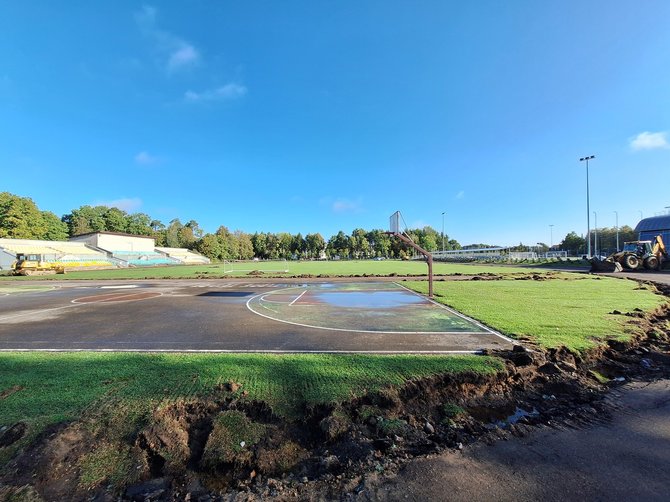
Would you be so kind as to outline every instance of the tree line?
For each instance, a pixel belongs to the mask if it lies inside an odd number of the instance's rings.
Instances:
[[[144,213],[130,213],[115,207],[83,205],[60,218],[51,211],[41,211],[30,198],[2,192],[0,196],[0,237],[48,240],[65,240],[69,237],[100,231],[116,232],[154,237],[157,246],[185,248],[194,250],[215,261],[230,259],[328,259],[406,258],[414,253],[408,246],[379,229],[369,230],[358,228],[349,234],[341,231],[326,240],[320,233],[301,234],[256,232],[251,234],[239,230],[231,231],[223,224],[213,233],[205,233],[194,219],[184,223],[175,218],[166,225]],[[442,235],[430,226],[409,230],[406,232],[414,242],[429,251],[463,249],[457,240]],[[570,231],[557,247],[574,255],[585,254],[587,249],[585,238]],[[607,255],[616,249],[616,228],[602,228],[597,230],[598,251]],[[620,248],[627,241],[638,238],[630,226],[619,227]],[[537,247],[520,244],[513,250],[546,252],[550,247],[540,242]],[[595,252],[595,230],[591,231],[592,252]],[[466,247],[489,247],[483,243]]]
[[[183,224],[179,219],[172,219],[167,225],[142,212],[130,213],[115,207],[84,205],[59,218],[52,212],[40,210],[32,199],[4,192],[0,196],[0,237],[48,240],[65,240],[69,237],[95,232],[115,232],[154,237],[157,246],[185,248],[194,250],[213,260],[236,259],[318,259],[323,258],[362,259],[378,257],[389,258],[404,258],[413,253],[406,245],[379,229],[372,230],[356,229],[349,235],[341,231],[327,240],[319,233],[300,234],[256,232],[251,234],[239,230],[231,231],[225,226],[220,226],[215,233],[205,233],[194,219]],[[417,243],[429,251],[441,250],[442,238],[438,232],[428,226],[421,229],[408,230],[408,235]],[[445,249],[461,249],[459,243],[445,235],[444,242]]]

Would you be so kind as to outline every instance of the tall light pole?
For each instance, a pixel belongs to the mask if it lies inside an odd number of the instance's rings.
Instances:
[[[593,212],[594,216],[595,226],[594,237],[594,241],[595,255],[598,256],[598,238],[597,217],[597,212],[595,211]]]
[[[550,229],[550,251],[553,247],[553,230],[554,224],[551,224],[549,225]]]
[[[618,216],[618,212],[616,211],[614,211],[616,219],[616,252],[619,252],[619,235]]]
[[[580,161],[586,161],[586,180],[587,202],[587,257],[591,259],[591,250],[590,227],[590,218],[589,195],[589,170],[588,166],[589,164],[589,160],[596,158],[594,155],[579,158]]]
[[[444,224],[445,212],[442,212],[442,250],[443,254],[445,250],[445,243]],[[444,255],[443,258],[444,260]]]
[[[638,212],[640,213],[640,220],[644,219],[643,218],[643,213],[640,209]]]

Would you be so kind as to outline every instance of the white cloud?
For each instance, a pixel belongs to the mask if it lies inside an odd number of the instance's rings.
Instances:
[[[458,192],[455,197],[457,200],[461,200],[465,198],[465,191],[462,190]]]
[[[245,86],[232,82],[222,86],[208,90],[197,92],[189,90],[184,95],[184,100],[191,103],[213,101],[229,100],[241,98],[247,94],[247,89]]]
[[[103,201],[94,203],[94,205],[100,205],[108,207],[115,207],[124,211],[128,212],[132,212],[138,209],[142,204],[142,200],[136,197],[134,198],[125,198],[108,201]]]
[[[343,198],[339,198],[332,202],[331,207],[332,211],[336,213],[341,213],[360,212],[362,209],[362,202],[360,198],[354,201],[349,199]]]
[[[158,157],[152,155],[145,151],[140,151],[134,158],[136,164],[145,166],[154,164],[158,162]]]
[[[174,73],[194,67],[199,63],[201,58],[200,54],[194,45],[183,39],[165,30],[159,28],[157,24],[157,16],[158,12],[155,7],[144,5],[140,11],[135,14],[135,20],[137,24],[144,36],[151,40],[161,59],[161,64],[164,64],[168,73]]]
[[[630,146],[633,151],[659,149],[668,149],[670,146],[666,137],[667,132],[658,132],[654,133],[645,131],[630,139]]]

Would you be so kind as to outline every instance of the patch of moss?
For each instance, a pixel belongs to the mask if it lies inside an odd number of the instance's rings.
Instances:
[[[597,381],[601,384],[606,384],[611,380],[606,377],[600,373],[594,370],[589,370],[588,373]]]
[[[383,419],[379,424],[379,429],[383,434],[388,435],[400,435],[406,431],[408,424],[405,420],[397,419]]]
[[[143,473],[147,470],[147,462],[141,450],[118,444],[102,443],[93,448],[90,452],[80,458],[78,464],[80,469],[79,484],[82,488],[87,489],[93,488],[104,483],[119,488],[138,481]]]

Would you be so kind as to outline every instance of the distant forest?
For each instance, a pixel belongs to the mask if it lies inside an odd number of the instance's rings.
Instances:
[[[54,212],[40,210],[32,199],[4,192],[0,196],[0,237],[53,240],[66,240],[72,236],[101,231],[117,232],[154,237],[157,246],[178,247],[192,249],[213,260],[234,259],[317,259],[323,256],[358,259],[379,257],[392,258],[403,258],[412,253],[401,241],[392,238],[379,229],[372,230],[356,229],[349,234],[340,231],[327,240],[319,233],[300,234],[257,232],[250,234],[239,230],[231,231],[223,224],[213,233],[205,233],[195,219],[184,223],[175,218],[166,224],[143,213],[129,213],[115,207],[84,205],[59,218]],[[430,227],[407,231],[411,238],[421,246],[430,251],[441,249],[442,235]],[[445,249],[461,249],[461,244],[445,235]]]
[[[154,237],[157,246],[178,247],[194,250],[215,261],[228,259],[317,259],[325,256],[329,258],[338,257],[345,259],[364,259],[377,257],[392,258],[405,258],[413,253],[406,245],[388,235],[381,229],[366,230],[361,228],[355,229],[350,234],[340,231],[327,240],[319,233],[300,234],[256,232],[251,234],[239,230],[231,231],[223,224],[213,233],[205,233],[194,219],[183,224],[178,218],[166,224],[143,213],[129,213],[115,207],[84,205],[59,218],[54,212],[40,210],[32,199],[2,191],[0,195],[0,237],[28,239],[65,240],[72,236],[101,231],[117,232]],[[406,231],[412,240],[428,251],[442,250],[442,235],[430,226]],[[576,255],[585,252],[586,240],[571,231],[557,247]],[[604,228],[598,230],[599,250],[615,249],[616,230]],[[619,228],[620,242],[635,239],[635,232],[627,226]],[[517,245],[513,249],[520,251],[537,250],[542,252],[548,250],[547,244],[540,243],[536,246]],[[446,250],[463,249],[459,242],[445,234],[444,245]],[[466,246],[467,247],[489,247],[486,243]]]

